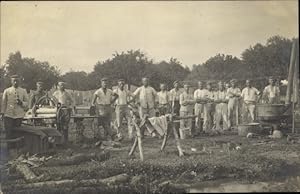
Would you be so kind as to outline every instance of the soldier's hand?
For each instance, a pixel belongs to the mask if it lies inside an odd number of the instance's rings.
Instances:
[[[0,113],[0,119],[2,122],[4,115],[4,113]]]

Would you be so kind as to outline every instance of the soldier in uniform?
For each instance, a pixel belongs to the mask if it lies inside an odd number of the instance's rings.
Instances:
[[[34,107],[36,104],[41,98],[42,97],[46,95],[46,93],[44,89],[44,83],[40,81],[36,83],[36,91],[31,95],[29,103],[29,107],[30,109]]]
[[[0,116],[3,117],[4,123],[4,128],[6,136],[6,138],[11,138],[12,136],[12,130],[15,128],[20,126],[22,122],[22,120],[25,114],[25,111],[28,107],[28,96],[26,90],[20,87],[20,78],[18,75],[15,75],[11,76],[11,82],[12,86],[4,90],[2,100],[2,107],[1,105],[2,110]]]
[[[119,79],[118,82],[118,88],[117,88],[113,91],[118,97],[115,102],[116,106],[115,109],[117,126],[117,135],[121,140],[122,138],[121,128],[122,124],[122,120],[125,118],[127,122],[128,130],[128,135],[129,139],[132,139],[133,135],[132,133],[133,133],[130,111],[128,105],[131,99],[131,96],[130,91],[124,88],[125,84],[125,80],[123,79]]]
[[[104,129],[104,135],[105,137],[108,133],[110,139],[108,140],[113,140],[114,138],[111,128],[112,112],[112,105],[118,97],[118,95],[108,88],[108,78],[102,78],[101,81],[101,88],[95,91],[92,102],[92,105],[96,107],[99,118],[98,119],[98,127],[101,125]],[[99,132],[98,135],[98,139],[99,137]]]
[[[57,86],[59,88],[53,94],[53,100],[57,103],[58,109],[58,118],[57,125],[58,130],[62,132],[63,133],[65,144],[68,140],[68,132],[71,115],[72,109],[73,106],[74,108],[74,101],[72,98],[71,94],[65,90],[65,82],[59,82]]]

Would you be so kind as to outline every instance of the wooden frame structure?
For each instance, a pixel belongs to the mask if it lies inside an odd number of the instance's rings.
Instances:
[[[137,146],[139,149],[140,160],[143,161],[144,161],[144,156],[142,142],[142,138],[141,129],[142,127],[146,127],[147,125],[151,125],[149,119],[148,121],[148,117],[143,118],[139,125],[137,122],[138,119],[137,116],[138,115],[132,114],[132,120],[134,127],[135,125],[136,132],[136,136],[134,140],[134,142],[128,155],[131,156],[133,155],[136,149]],[[191,119],[196,117],[196,115],[182,116],[175,116],[171,115],[170,118],[169,122],[173,132],[175,140],[175,143],[178,150],[179,154],[180,157],[184,156],[184,153],[181,147],[181,145],[179,137],[177,131],[174,124],[180,122],[180,120],[185,119]],[[170,129],[169,130],[169,126],[166,132],[163,137],[163,141],[161,146],[160,151],[163,151],[166,146],[167,141]]]

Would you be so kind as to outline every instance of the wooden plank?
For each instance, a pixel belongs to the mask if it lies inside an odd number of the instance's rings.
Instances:
[[[298,54],[299,46],[300,45],[296,44],[296,49],[295,49],[297,54],[296,59],[294,65],[293,85],[293,103],[292,114],[293,112],[292,119],[292,132],[295,133],[296,128],[295,124],[296,110],[295,104],[299,102],[299,69],[299,56]]]
[[[293,76],[295,64],[296,52],[296,40],[294,40],[292,46],[290,61],[289,67],[288,80],[287,91],[286,95],[285,104],[290,104],[291,102],[291,98],[293,82]]]

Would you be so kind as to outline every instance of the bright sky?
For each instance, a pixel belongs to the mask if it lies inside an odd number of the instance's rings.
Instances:
[[[133,49],[140,49],[156,61],[167,60],[171,57],[175,57],[185,65],[190,67],[194,64],[199,64],[204,62],[210,57],[218,53],[230,54],[239,57],[242,51],[257,42],[265,43],[266,39],[274,35],[279,35],[289,38],[298,37],[298,0],[289,1],[218,1],[214,2],[196,1],[170,1],[160,2],[156,1],[140,2],[136,1],[130,2],[60,2],[56,1],[50,2],[1,2],[1,65],[3,65],[8,57],[9,53],[19,50],[24,57],[32,57],[42,61],[48,61],[53,65],[57,65],[63,73],[71,69],[76,70],[92,71],[97,61],[109,59],[115,51],[121,52]]]

